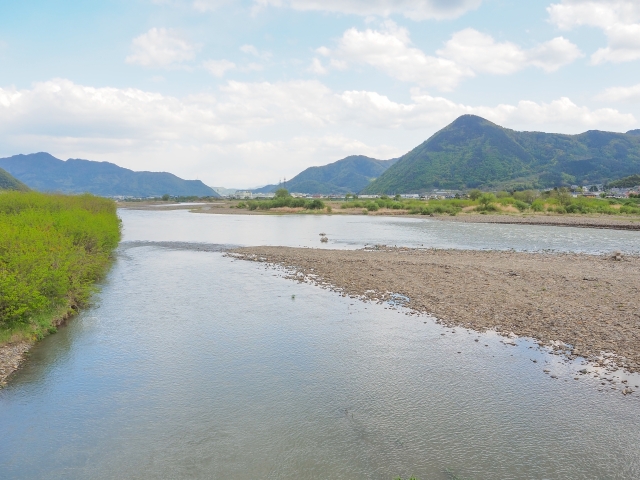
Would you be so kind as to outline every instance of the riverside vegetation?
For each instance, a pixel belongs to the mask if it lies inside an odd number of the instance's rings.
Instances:
[[[113,201],[87,194],[76,196],[30,192],[8,192],[0,194],[0,347],[6,343],[33,342],[55,331],[57,325],[88,300],[95,287],[95,282],[102,277],[109,265],[112,252],[120,240],[120,224]]]
[[[460,213],[540,213],[573,214],[640,215],[640,198],[605,198],[573,197],[568,189],[560,188],[541,192],[533,190],[491,193],[473,190],[464,198],[420,200],[416,199],[403,199],[398,195],[392,198],[385,195],[375,199],[358,199],[356,195],[347,194],[345,201],[334,203],[334,207],[338,207],[343,210],[358,209],[367,213],[382,210],[415,215],[428,215],[441,214],[456,215]],[[285,189],[279,189],[273,199],[240,201],[235,208],[254,210],[288,209],[310,210],[328,210],[333,207],[318,199],[293,198]]]

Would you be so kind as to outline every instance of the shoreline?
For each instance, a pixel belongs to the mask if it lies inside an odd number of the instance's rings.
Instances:
[[[537,214],[529,213],[523,214],[511,213],[495,214],[463,213],[454,216],[448,215],[416,215],[397,210],[380,209],[379,211],[366,213],[369,216],[415,218],[466,223],[485,223],[531,225],[560,226],[582,228],[606,229],[640,231],[640,217],[634,216],[619,216],[599,214],[586,214],[582,215],[541,213]],[[144,202],[118,203],[118,208],[137,210],[166,211],[175,210],[187,210],[192,213],[209,214],[248,215],[364,215],[360,209],[342,209],[331,203],[333,209],[331,213],[324,211],[316,211],[302,212],[297,209],[274,209],[265,211],[257,210],[238,209],[233,206],[235,202],[221,201],[199,206],[189,205],[176,205],[160,206],[159,202],[142,203]]]
[[[381,303],[394,299],[393,295],[401,295],[409,299],[404,305],[414,313],[433,315],[446,326],[468,328],[479,332],[494,330],[504,336],[531,337],[541,345],[548,346],[572,359],[583,357],[597,366],[621,368],[632,373],[640,371],[640,256],[627,256],[618,261],[611,257],[566,253],[558,254],[491,251],[447,250],[428,250],[384,247],[354,251],[294,248],[288,247],[247,247],[231,250],[228,254],[240,259],[265,263],[286,269],[288,278],[328,288],[343,295]]]
[[[42,339],[35,339],[27,340],[23,338],[17,341],[10,341],[0,345],[0,390],[6,386],[11,375],[21,367],[27,356],[30,349]],[[58,309],[51,313],[49,322],[51,327],[57,329],[62,326],[73,317],[77,315],[79,307],[75,304],[69,304]]]

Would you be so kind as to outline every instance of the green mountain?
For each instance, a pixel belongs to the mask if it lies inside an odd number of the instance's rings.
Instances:
[[[0,167],[0,190],[9,190],[28,191],[29,189],[26,185],[18,180],[12,176],[6,171]]]
[[[480,117],[472,115],[464,115],[403,156],[376,180],[367,186],[361,193],[414,193],[436,188],[456,189],[475,188],[540,188],[576,184],[605,183],[610,180],[640,172],[640,131],[630,131],[625,134],[599,131],[590,131],[577,135],[554,134],[537,132],[519,132],[501,127]]]
[[[630,188],[635,187],[640,185],[640,174],[637,174],[609,182],[607,185],[608,188]]]
[[[102,196],[134,196],[139,197],[160,196],[166,193],[177,196],[210,196],[215,197],[220,196],[199,180],[184,180],[172,174],[164,172],[136,172],[108,162],[100,162],[78,159],[60,160],[47,153],[42,152],[28,155],[18,155],[0,159],[0,166],[31,188],[40,191],[57,191],[65,193],[91,193]]]
[[[398,159],[384,160],[379,160],[363,156],[350,156],[324,166],[308,168],[283,185],[269,185],[252,191],[256,193],[266,193],[273,192],[281,187],[285,187],[291,192],[314,194],[334,194],[357,193],[370,184],[372,180],[378,177],[390,167]]]

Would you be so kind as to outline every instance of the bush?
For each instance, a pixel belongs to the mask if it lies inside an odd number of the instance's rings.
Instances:
[[[529,207],[530,206],[526,203],[522,201],[516,200],[514,204],[515,207],[521,212],[522,212],[528,209]]]
[[[474,201],[479,199],[482,194],[482,192],[481,191],[477,189],[472,189],[468,194],[469,198]]]
[[[120,225],[114,201],[88,195],[73,196],[10,192],[0,195],[0,330],[11,328],[18,324],[29,325],[34,316],[66,303],[81,304],[89,298],[95,282],[104,272],[109,262],[111,252],[118,244],[120,237]]]
[[[311,201],[306,205],[305,206],[306,208],[312,210],[320,210],[325,208],[324,202],[318,199],[315,199]]]
[[[535,200],[531,205],[531,209],[536,212],[543,212],[545,209],[544,201],[540,200]]]
[[[366,210],[370,212],[379,210],[379,207],[377,203],[376,202],[368,201],[369,202],[365,202],[364,206],[366,209]]]

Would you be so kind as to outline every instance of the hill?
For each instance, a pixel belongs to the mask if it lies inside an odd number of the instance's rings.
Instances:
[[[312,167],[308,168],[286,183],[286,188],[291,192],[314,194],[334,194],[357,193],[370,184],[373,179],[377,178],[391,166],[398,159],[384,160],[379,160],[364,156],[350,156],[324,166]],[[253,191],[256,193],[268,193],[277,190],[281,185],[269,185]]]
[[[637,174],[609,182],[607,185],[608,188],[630,188],[635,187],[640,185],[640,174]]]
[[[12,176],[6,171],[0,167],[0,190],[7,190],[28,191],[29,189],[26,185],[18,180]]]
[[[138,197],[159,196],[166,193],[178,196],[220,196],[199,180],[184,180],[170,173],[162,172],[136,172],[108,162],[100,162],[78,159],[60,160],[47,153],[42,152],[28,155],[18,155],[0,159],[0,166],[31,188],[40,191],[56,191],[66,193],[90,193],[102,196],[133,196]]]
[[[634,130],[625,134],[592,130],[578,135],[553,134],[538,132],[520,132],[504,128],[480,117],[472,115],[463,115],[402,157],[376,180],[366,187],[361,193],[405,193],[420,192],[435,188],[459,189],[474,188],[540,188],[576,184],[605,183],[610,180],[640,172],[640,136]]]

